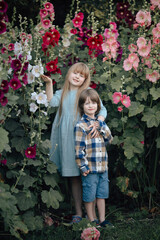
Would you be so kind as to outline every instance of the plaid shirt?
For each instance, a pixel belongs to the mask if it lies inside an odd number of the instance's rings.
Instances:
[[[74,129],[75,137],[76,162],[82,173],[88,171],[86,170],[90,170],[90,173],[98,173],[104,172],[108,170],[108,155],[106,149],[106,144],[111,142],[113,138],[111,134],[110,130],[106,124],[106,123],[97,119],[92,119],[88,116],[84,114],[81,119],[76,125]],[[100,132],[99,136],[95,138],[91,138],[90,134],[88,133],[92,130],[88,128],[94,121],[98,121],[100,126],[98,130]]]

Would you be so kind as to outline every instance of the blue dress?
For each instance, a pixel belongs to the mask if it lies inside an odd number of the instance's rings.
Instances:
[[[63,102],[62,109],[62,114],[59,122],[59,112],[58,110],[52,126],[51,137],[51,139],[50,160],[54,162],[62,176],[67,177],[79,176],[80,172],[75,160],[75,150],[74,131],[74,127],[76,123],[80,118],[78,114],[76,115],[75,103],[77,90],[73,90],[69,91]],[[60,101],[62,92],[62,90],[57,90],[59,91],[56,91],[52,98],[50,102],[50,106],[53,107],[57,107],[60,105]],[[101,110],[98,115],[104,116],[105,119],[107,115],[107,110],[106,110],[101,101]]]

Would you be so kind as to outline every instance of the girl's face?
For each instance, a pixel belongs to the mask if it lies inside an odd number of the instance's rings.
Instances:
[[[85,79],[84,75],[81,74],[81,73],[74,71],[75,72],[71,72],[71,74],[69,76],[70,89],[73,90],[78,89],[81,85],[82,87],[83,82],[84,84]]]
[[[93,101],[88,97],[87,98],[84,104],[83,109],[85,114],[92,118],[96,117],[95,116],[96,110],[97,112],[97,106],[98,108],[97,102]]]

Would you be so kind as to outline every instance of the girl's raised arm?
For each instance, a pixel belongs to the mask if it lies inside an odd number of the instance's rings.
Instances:
[[[48,101],[50,102],[51,98],[52,100],[53,94],[53,88],[52,79],[45,75],[41,75],[41,77],[46,83],[46,93]]]

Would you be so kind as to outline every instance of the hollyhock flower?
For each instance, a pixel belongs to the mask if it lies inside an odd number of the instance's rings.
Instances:
[[[12,43],[11,42],[8,46],[8,50],[10,51],[14,50],[14,44]]]
[[[135,53],[131,53],[130,55],[129,53],[128,60],[132,63],[139,60],[138,55]]]
[[[11,68],[14,70],[19,70],[21,67],[22,66],[20,60],[16,59],[14,60],[12,60],[11,64]]]
[[[48,14],[48,11],[45,9],[40,9],[40,16],[41,18],[45,18]]]
[[[52,25],[50,20],[48,19],[44,19],[46,20],[41,20],[42,26],[44,29],[47,29],[51,27]]]
[[[137,46],[134,44],[130,44],[128,47],[129,51],[132,53],[137,51]]]
[[[0,34],[4,33],[5,31],[6,33],[6,24],[4,22],[0,21]]]
[[[146,18],[146,13],[144,11],[140,10],[136,15],[136,22],[140,24],[145,24]]]
[[[142,145],[143,144],[144,146],[144,141],[140,141]]]
[[[77,15],[76,13],[74,20],[73,18],[72,22],[74,26],[74,27],[81,28],[83,21],[84,16],[83,13],[78,13]]]
[[[150,26],[151,24],[151,17],[150,12],[146,12],[146,18],[147,26]]]
[[[111,29],[116,30],[117,26],[118,25],[114,22],[110,22],[109,24]]]
[[[30,112],[31,112],[35,113],[38,108],[38,107],[35,103],[31,103],[30,106],[30,110],[29,108]]]
[[[0,98],[1,100],[4,96],[4,93],[0,88]]]
[[[102,49],[106,54],[106,56],[109,51],[110,53],[110,45],[106,42],[105,41],[102,45]]]
[[[146,74],[146,79],[147,79],[152,82],[154,83],[157,82],[157,81],[160,77],[159,73],[155,70],[150,74]]]
[[[41,76],[44,72],[43,66],[41,64],[39,65],[33,66],[32,73],[35,77],[40,77],[40,74]]]
[[[73,35],[77,34],[77,29],[71,29],[70,31]]]
[[[115,104],[119,104],[117,103],[120,102],[122,98],[122,93],[120,92],[116,92],[112,95],[113,101]]]
[[[158,0],[150,0],[151,4],[155,6],[159,6],[160,5],[160,1]]]
[[[56,58],[56,59],[51,61],[47,63],[46,68],[49,72],[53,72],[57,69],[57,65],[56,65],[58,62],[58,58]]]
[[[160,28],[156,27],[152,29],[152,33],[155,39],[156,38],[160,38]]]
[[[46,104],[47,102],[47,95],[43,93],[39,93],[36,98],[38,104]]]
[[[47,224],[45,225],[52,226],[53,224],[53,219],[51,217],[47,216],[45,216],[45,220],[43,221]]]
[[[139,48],[138,52],[140,56],[145,57],[147,57],[149,54],[151,50],[151,42],[149,42],[148,45],[143,46],[140,48]]]
[[[0,161],[2,163],[0,164],[6,165],[7,164],[7,160],[5,159],[4,159]]]
[[[97,84],[92,81],[91,82],[90,87],[94,89],[96,89],[97,85]]]
[[[4,93],[7,93],[9,89],[9,84],[7,80],[2,80],[1,87],[4,89],[2,89]]]
[[[134,24],[133,25],[133,29],[135,29],[136,30],[139,26],[140,25],[136,23]]]
[[[37,99],[37,94],[38,93],[34,92],[31,94],[31,99],[36,101]]]
[[[9,102],[8,101],[7,97],[4,96],[1,100],[0,98],[0,102],[2,106],[7,106],[5,105]]]
[[[66,48],[70,46],[71,43],[70,43],[69,39],[65,38],[63,38],[62,42],[64,47],[66,47]]]
[[[122,107],[118,107],[117,109],[120,113],[121,111],[122,113],[123,109]]]
[[[5,13],[6,13],[8,6],[8,4],[6,2],[2,1],[0,1],[0,12]]]
[[[131,104],[130,97],[126,95],[123,95],[121,101],[121,102],[127,109]]]
[[[36,156],[36,144],[34,145],[35,146],[29,147],[25,150],[25,154],[27,158],[34,159]]]
[[[137,46],[140,48],[146,45],[146,39],[143,37],[139,37],[137,41]]]
[[[50,32],[46,32],[44,36],[42,36],[43,42],[45,45],[50,45],[53,40],[53,37],[51,33]]]
[[[23,53],[22,48],[22,47],[21,43],[16,42],[14,45],[14,51],[15,55],[19,56],[19,55]]]
[[[123,67],[125,71],[130,71],[132,68],[132,64],[129,60],[128,58],[126,59],[125,59],[123,63]]]
[[[60,38],[60,34],[58,30],[54,29],[50,29],[50,31],[52,35],[53,39],[56,44],[58,44],[59,38]]]
[[[6,53],[7,55],[8,52],[6,48],[4,46],[1,50],[1,53],[4,54]]]
[[[92,240],[90,239],[98,240],[100,236],[100,232],[94,227],[92,227],[84,229],[82,233],[81,234],[81,239],[86,240]]]
[[[35,76],[31,73],[33,72],[29,72],[28,75],[28,84],[30,84],[34,82],[35,80]]]
[[[12,89],[16,90],[22,87],[22,85],[19,79],[17,78],[12,78],[9,83],[9,85]]]
[[[51,12],[53,12],[54,11],[53,4],[49,2],[48,2],[44,4],[45,9]]]
[[[26,72],[22,78],[22,80],[25,86],[26,85],[28,84],[28,74],[27,76]]]
[[[76,13],[76,17],[81,19],[82,21],[84,17],[84,14],[81,12],[80,11],[77,15]]]

